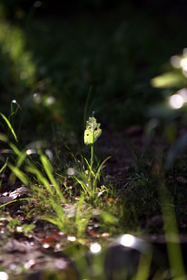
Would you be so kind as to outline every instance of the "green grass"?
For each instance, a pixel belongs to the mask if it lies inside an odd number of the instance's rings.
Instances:
[[[41,221],[45,224],[47,230],[52,226],[66,234],[76,238],[76,243],[67,240],[66,244],[60,244],[62,250],[75,259],[81,268],[80,272],[85,279],[105,279],[99,261],[103,265],[105,253],[94,256],[89,255],[94,266],[100,275],[91,276],[85,254],[93,242],[98,243],[104,248],[117,234],[130,233],[139,236],[145,233],[165,234],[167,239],[170,268],[174,270],[180,269],[180,273],[173,279],[183,279],[183,267],[180,246],[170,244],[170,233],[186,233],[186,189],[185,185],[187,164],[184,149],[180,158],[176,158],[180,147],[184,147],[185,139],[178,142],[169,150],[170,145],[175,142],[177,129],[184,123],[184,118],[179,123],[167,116],[167,120],[164,124],[165,130],[165,141],[163,146],[159,144],[156,151],[148,147],[141,157],[129,140],[129,147],[134,153],[136,160],[136,168],[128,170],[128,176],[121,185],[121,178],[108,178],[105,169],[110,155],[101,163],[93,145],[99,135],[99,125],[93,128],[90,147],[83,148],[85,123],[93,111],[103,127],[112,124],[121,132],[131,124],[143,123],[145,119],[144,111],[147,105],[151,106],[162,99],[161,91],[151,87],[149,81],[158,74],[158,67],[170,57],[184,47],[184,38],[178,33],[170,31],[184,28],[177,19],[168,14],[166,18],[158,18],[145,12],[133,11],[129,4],[127,11],[120,9],[103,15],[98,12],[97,19],[86,14],[60,21],[52,18],[48,20],[40,18],[14,24],[5,19],[0,21],[0,26],[3,31],[0,35],[0,58],[2,63],[0,69],[0,87],[3,93],[0,105],[1,118],[0,123],[1,159],[0,173],[8,177],[12,185],[17,181],[28,187],[29,197],[9,202],[0,206],[1,215],[4,215],[6,207],[17,202],[21,205],[21,214],[28,219],[29,223]],[[7,216],[7,229],[13,237],[21,227],[25,236],[33,230],[30,224],[23,224]],[[146,279],[151,258],[151,253],[148,258],[141,257],[138,273],[134,279]],[[60,276],[53,274],[43,278],[58,280]],[[159,224],[150,221],[157,216],[163,218]],[[174,259],[174,251],[178,253],[177,264]],[[167,20],[171,21],[170,27],[166,27]],[[171,214],[172,220],[168,219],[167,213]],[[169,169],[164,169],[167,162]],[[157,133],[152,139],[157,139]],[[161,32],[163,24],[165,29]],[[85,144],[90,144],[86,139]]]
[[[35,149],[24,149],[21,151],[2,133],[0,140],[10,148],[14,153],[13,159],[9,161],[8,157],[1,171],[8,167],[11,171],[10,180],[15,183],[15,176],[25,185],[29,187],[29,196],[27,204],[25,204],[25,198],[22,202],[22,212],[29,219],[33,221],[42,220],[49,222],[48,227],[51,223],[62,232],[76,238],[79,249],[73,248],[75,246],[67,242],[63,247],[63,251],[83,265],[85,261],[84,256],[78,257],[81,245],[86,251],[92,243],[89,237],[89,231],[92,232],[93,238],[103,246],[107,243],[109,239],[124,232],[134,233],[138,235],[145,233],[165,233],[167,238],[170,267],[175,271],[179,268],[179,276],[183,278],[183,267],[180,246],[169,242],[174,233],[178,237],[177,223],[184,218],[181,214],[181,211],[186,204],[186,200],[180,200],[181,195],[185,195],[181,187],[180,192],[176,192],[177,182],[171,184],[171,175],[164,176],[162,152],[155,157],[152,167],[147,168],[146,161],[148,155],[144,155],[137,160],[137,167],[138,173],[133,172],[129,175],[129,179],[124,187],[120,189],[116,189],[112,182],[106,180],[104,174],[101,173],[102,163],[95,172],[96,167],[93,163],[93,157],[92,153],[90,165],[82,156],[82,162],[78,161],[74,155],[72,163],[64,167],[64,171],[58,172],[55,171],[55,162],[51,158],[44,154],[45,149],[41,144],[37,143]],[[27,225],[21,225],[18,220],[9,218],[7,228],[12,235],[21,230],[26,235],[33,230]],[[146,278],[148,273],[148,263],[151,259],[151,255],[147,258],[141,258],[137,275],[137,279]],[[154,224],[146,226],[145,222],[150,218],[154,218],[157,215],[163,215],[163,223],[160,227]],[[16,134],[7,118],[2,115],[8,127],[15,137]],[[178,263],[174,262],[173,251],[177,252],[178,256]],[[98,222],[92,222],[91,230],[89,230],[89,225],[94,218]],[[180,177],[185,176],[184,172],[181,167],[181,172]],[[103,269],[98,268],[103,278]],[[91,147],[97,139],[93,137]],[[168,173],[173,174],[176,166]],[[98,262],[98,257],[94,257],[94,262]],[[81,273],[86,276],[89,270]],[[175,205],[176,213],[171,209]],[[106,234],[107,238],[103,238],[101,234]],[[184,161],[178,163],[185,166]],[[172,198],[168,194],[168,190],[170,190]],[[102,257],[102,264],[104,259],[105,253]],[[85,162],[88,170],[84,168]],[[4,207],[10,203],[0,208],[4,211]],[[96,223],[100,225],[95,227]],[[121,273],[124,276],[125,271]],[[134,150],[135,154],[139,154]]]

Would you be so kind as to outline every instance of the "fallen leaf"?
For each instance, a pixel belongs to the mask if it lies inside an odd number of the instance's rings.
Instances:
[[[8,193],[7,192],[3,194],[2,195],[0,198],[0,203],[6,203],[11,201],[22,195],[27,193],[28,191],[29,190],[25,187],[21,187],[12,192]]]
[[[88,231],[88,234],[94,237],[95,237],[99,238],[100,236],[100,234],[96,233],[94,229],[92,229]]]
[[[51,236],[49,237],[44,238],[41,242],[44,243],[42,244],[46,243],[50,244],[56,241],[57,241],[58,238],[55,236]]]
[[[104,200],[108,201],[112,203],[114,203],[114,199],[112,198],[108,198],[105,196],[104,195],[103,200]]]

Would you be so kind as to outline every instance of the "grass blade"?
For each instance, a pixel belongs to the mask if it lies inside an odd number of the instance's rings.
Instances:
[[[29,185],[29,180],[27,176],[18,168],[9,163],[8,166],[12,171],[20,180],[22,182],[24,183],[22,184]]]
[[[14,137],[16,141],[17,143],[18,141],[18,140],[13,128],[11,124],[7,118],[0,112],[0,114],[7,124]]]
[[[60,189],[58,184],[54,178],[52,174],[53,168],[48,159],[45,155],[42,154],[40,157],[44,168],[49,179],[53,185],[56,192],[60,199],[64,202],[66,202],[66,201]]]
[[[106,161],[110,159],[112,157],[110,156],[106,158],[100,165],[95,176],[93,184],[93,188],[95,189],[96,183],[101,170]]]
[[[165,234],[167,245],[168,256],[170,265],[170,269],[174,272],[174,275],[172,279],[176,279],[177,280],[180,276],[180,280],[185,280],[185,274],[182,255],[179,236],[178,231],[177,223],[174,210],[172,207],[172,202],[170,193],[169,193],[166,188],[162,183],[162,193],[160,190],[161,196],[160,194],[162,204],[162,208],[163,218],[165,230]],[[175,238],[174,242],[172,241],[173,237]],[[165,194],[163,195],[163,189]],[[166,205],[167,203],[167,207],[166,209]]]

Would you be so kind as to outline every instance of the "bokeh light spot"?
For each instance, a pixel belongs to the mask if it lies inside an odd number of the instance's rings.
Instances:
[[[56,99],[52,96],[51,96],[49,97],[48,97],[46,102],[47,102],[48,105],[51,105],[55,103]]]
[[[0,271],[0,280],[8,280],[9,278],[8,274],[6,272],[2,271]]]
[[[37,93],[34,93],[33,96],[34,101],[39,104],[42,100],[41,95]]]
[[[187,76],[187,66],[184,66],[182,69],[183,74],[186,78]]]
[[[187,48],[184,48],[183,50],[183,54],[186,58],[187,56]]]
[[[73,168],[69,168],[67,169],[67,173],[70,177],[71,176],[75,175],[75,169]]]
[[[183,99],[184,102],[187,102],[187,88],[182,88],[184,89],[179,89],[181,90],[177,91],[177,94],[181,95]]]
[[[127,247],[131,247],[135,241],[135,240],[134,236],[127,234],[126,234],[122,236],[120,240],[120,244]]]
[[[100,252],[101,250],[101,245],[98,243],[93,243],[92,245],[91,243],[90,250],[91,252],[95,254]]]
[[[187,58],[182,58],[184,59],[181,59],[180,65],[182,66],[180,67],[184,67],[187,66]]]
[[[184,101],[183,97],[179,94],[175,94],[173,95],[169,98],[169,102],[170,106],[174,109],[178,109],[182,107],[184,103]]]
[[[51,160],[53,160],[54,156],[53,158],[53,154],[51,150],[47,149],[46,148],[45,153],[49,158]]]
[[[66,238],[70,241],[74,242],[76,239],[77,238],[73,236],[69,236]]]
[[[45,243],[41,246],[46,249],[50,247],[50,244],[49,243]]]
[[[36,154],[37,153],[37,149],[28,149],[26,152],[27,155]]]
[[[171,65],[175,68],[180,68],[181,66],[181,60],[179,56],[175,55],[171,57],[170,60]]]

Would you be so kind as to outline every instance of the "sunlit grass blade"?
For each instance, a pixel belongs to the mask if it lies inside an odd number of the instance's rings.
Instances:
[[[31,165],[27,167],[26,166],[26,170],[31,173],[36,175],[37,178],[40,183],[44,185],[44,186],[51,195],[53,195],[53,190],[50,185],[48,181],[36,167],[32,165]]]
[[[22,184],[29,185],[30,182],[28,177],[18,168],[9,163],[8,166],[12,171],[20,180],[22,182],[24,183]]]
[[[85,157],[84,159],[89,169],[89,172],[93,172],[91,166]]]
[[[19,157],[18,158],[17,165],[16,163],[17,173],[18,171],[25,159],[27,155],[25,151],[21,152],[17,149],[15,145],[12,144],[13,147],[14,145],[14,150],[16,150],[16,153],[17,151]],[[14,171],[13,174],[10,175],[10,181],[13,183],[15,180],[15,176],[13,175],[16,175]],[[10,144],[11,146],[11,143]]]
[[[65,214],[63,210],[61,205],[60,204],[56,202],[56,200],[51,199],[49,202],[49,203],[53,209],[56,215],[44,215],[42,218],[47,221],[57,226],[61,231],[68,232],[68,218]]]
[[[106,158],[100,165],[95,176],[93,184],[93,188],[97,187],[96,186],[97,180],[100,174],[100,172],[102,168],[106,161],[110,159],[112,157],[110,156]]]
[[[17,153],[19,153],[19,156],[17,162],[16,167],[19,169],[25,160],[27,156],[26,152],[24,151],[20,152],[17,148]]]
[[[33,187],[32,188],[33,194],[37,194],[37,198],[38,197],[42,200],[46,199],[45,198],[45,195],[43,189],[42,189],[35,184],[31,186]],[[35,200],[35,196],[33,199]]]
[[[6,143],[8,142],[10,143],[8,143],[11,148],[12,148],[13,152],[19,156],[21,155],[21,151],[12,143],[8,141],[8,139],[6,135],[2,133],[0,133],[0,141],[2,141]]]
[[[51,218],[47,216],[43,216],[43,219],[51,223],[52,224],[57,225],[55,226],[59,226],[60,223],[59,222],[56,218],[54,219],[55,218]]]
[[[76,180],[80,185],[86,194],[87,191],[89,191],[88,187],[85,186],[85,183],[80,180],[76,177],[75,178]]]
[[[175,214],[174,209],[172,206],[172,203],[171,196],[167,190],[164,184],[162,184],[162,193],[160,190],[160,197],[162,208],[163,218],[165,230],[165,234],[167,246],[168,255],[170,266],[171,271],[174,272],[173,278],[171,279],[176,279],[185,280],[185,274],[183,260],[181,249],[179,236],[176,218]],[[164,197],[163,194],[163,189],[164,191]]]
[[[6,167],[8,162],[8,159],[6,159],[6,161],[2,168],[0,170],[0,175],[3,171],[3,169],[4,171]]]
[[[5,115],[0,112],[0,114],[7,124],[14,137],[17,143],[18,141],[18,140],[15,132],[11,124],[8,119],[4,116]]]
[[[45,155],[42,154],[40,157],[41,159],[41,161],[48,177],[51,182],[52,183],[55,190],[60,199],[64,202],[66,201],[60,189],[58,184],[54,178],[52,174],[53,168],[48,159]]]
[[[15,153],[16,154],[19,156],[21,156],[21,152],[13,143],[9,143],[9,145]]]
[[[0,133],[0,141],[7,142],[8,142],[8,139],[6,135],[2,133]]]
[[[15,202],[20,201],[18,202],[23,201],[27,201],[31,199],[29,198],[22,198],[18,199],[15,199],[11,201],[5,203],[1,205],[0,204],[0,208],[3,208],[8,205]]]
[[[84,213],[84,215],[83,217],[82,210],[83,204],[85,203],[84,198],[85,200],[85,196],[84,193],[82,193],[79,200],[77,207],[76,215],[75,220],[75,225],[77,229],[77,237],[80,237],[84,235],[86,231],[86,229],[88,222],[90,219],[92,215],[92,213]]]
[[[133,277],[133,280],[145,280],[149,279],[150,270],[152,258],[152,252],[148,252],[150,253],[147,255],[145,255],[141,254],[139,262],[138,269],[137,273],[135,277]]]

